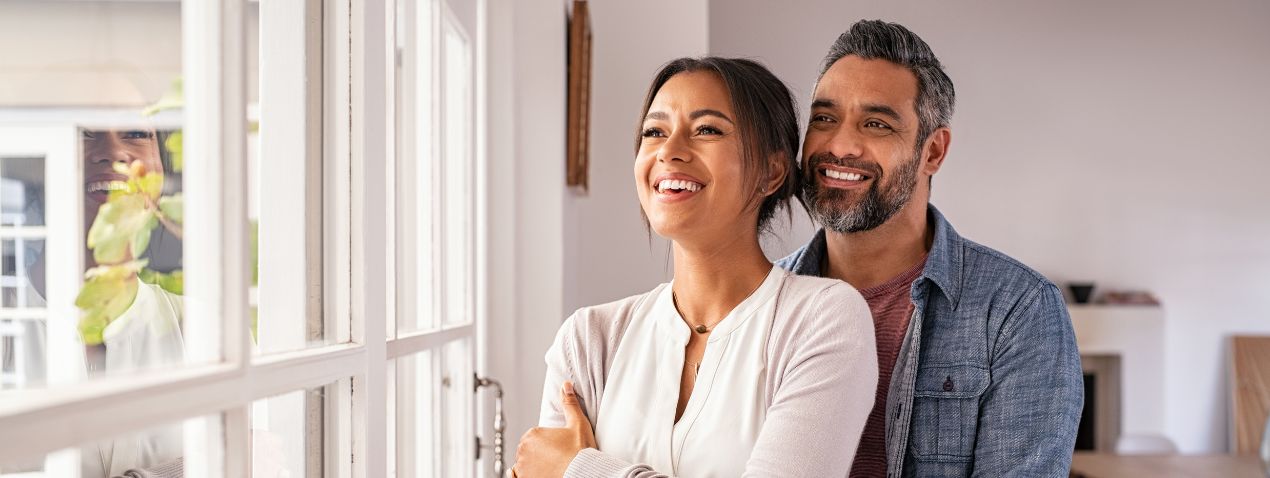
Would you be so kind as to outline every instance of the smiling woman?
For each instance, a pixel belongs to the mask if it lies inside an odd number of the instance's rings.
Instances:
[[[787,88],[764,67],[747,59],[702,58],[674,60],[657,74],[645,101],[633,169],[635,188],[650,229],[673,241],[674,279],[645,294],[576,311],[561,328],[546,358],[548,366],[539,427],[522,437],[514,470],[519,477],[626,476],[634,469],[643,476],[845,476],[871,403],[877,377],[871,317],[860,294],[844,282],[791,275],[772,265],[763,254],[757,238],[777,209],[785,209],[798,187],[795,162],[798,140],[793,103]]]

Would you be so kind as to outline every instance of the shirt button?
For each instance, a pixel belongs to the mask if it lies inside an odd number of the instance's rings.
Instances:
[[[952,381],[950,376],[948,376],[942,387],[945,392],[950,392],[954,391],[954,382]]]

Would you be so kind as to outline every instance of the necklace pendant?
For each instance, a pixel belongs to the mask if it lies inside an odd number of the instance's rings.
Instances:
[[[708,328],[704,325],[697,325],[695,329],[696,332],[700,334],[704,334],[708,332]]]

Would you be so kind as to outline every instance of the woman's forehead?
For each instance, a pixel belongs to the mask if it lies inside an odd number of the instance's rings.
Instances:
[[[732,108],[731,99],[725,83],[716,73],[708,71],[691,71],[679,73],[673,76],[660,88],[650,107],[650,111],[665,110],[685,110],[689,111],[706,108],[724,112],[732,116]]]

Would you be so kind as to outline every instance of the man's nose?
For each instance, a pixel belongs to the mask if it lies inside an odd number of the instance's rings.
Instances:
[[[825,142],[817,153],[827,152],[838,158],[853,157],[851,158],[860,157],[863,153],[863,143],[862,138],[859,133],[853,128],[843,125],[835,130],[826,143]]]

